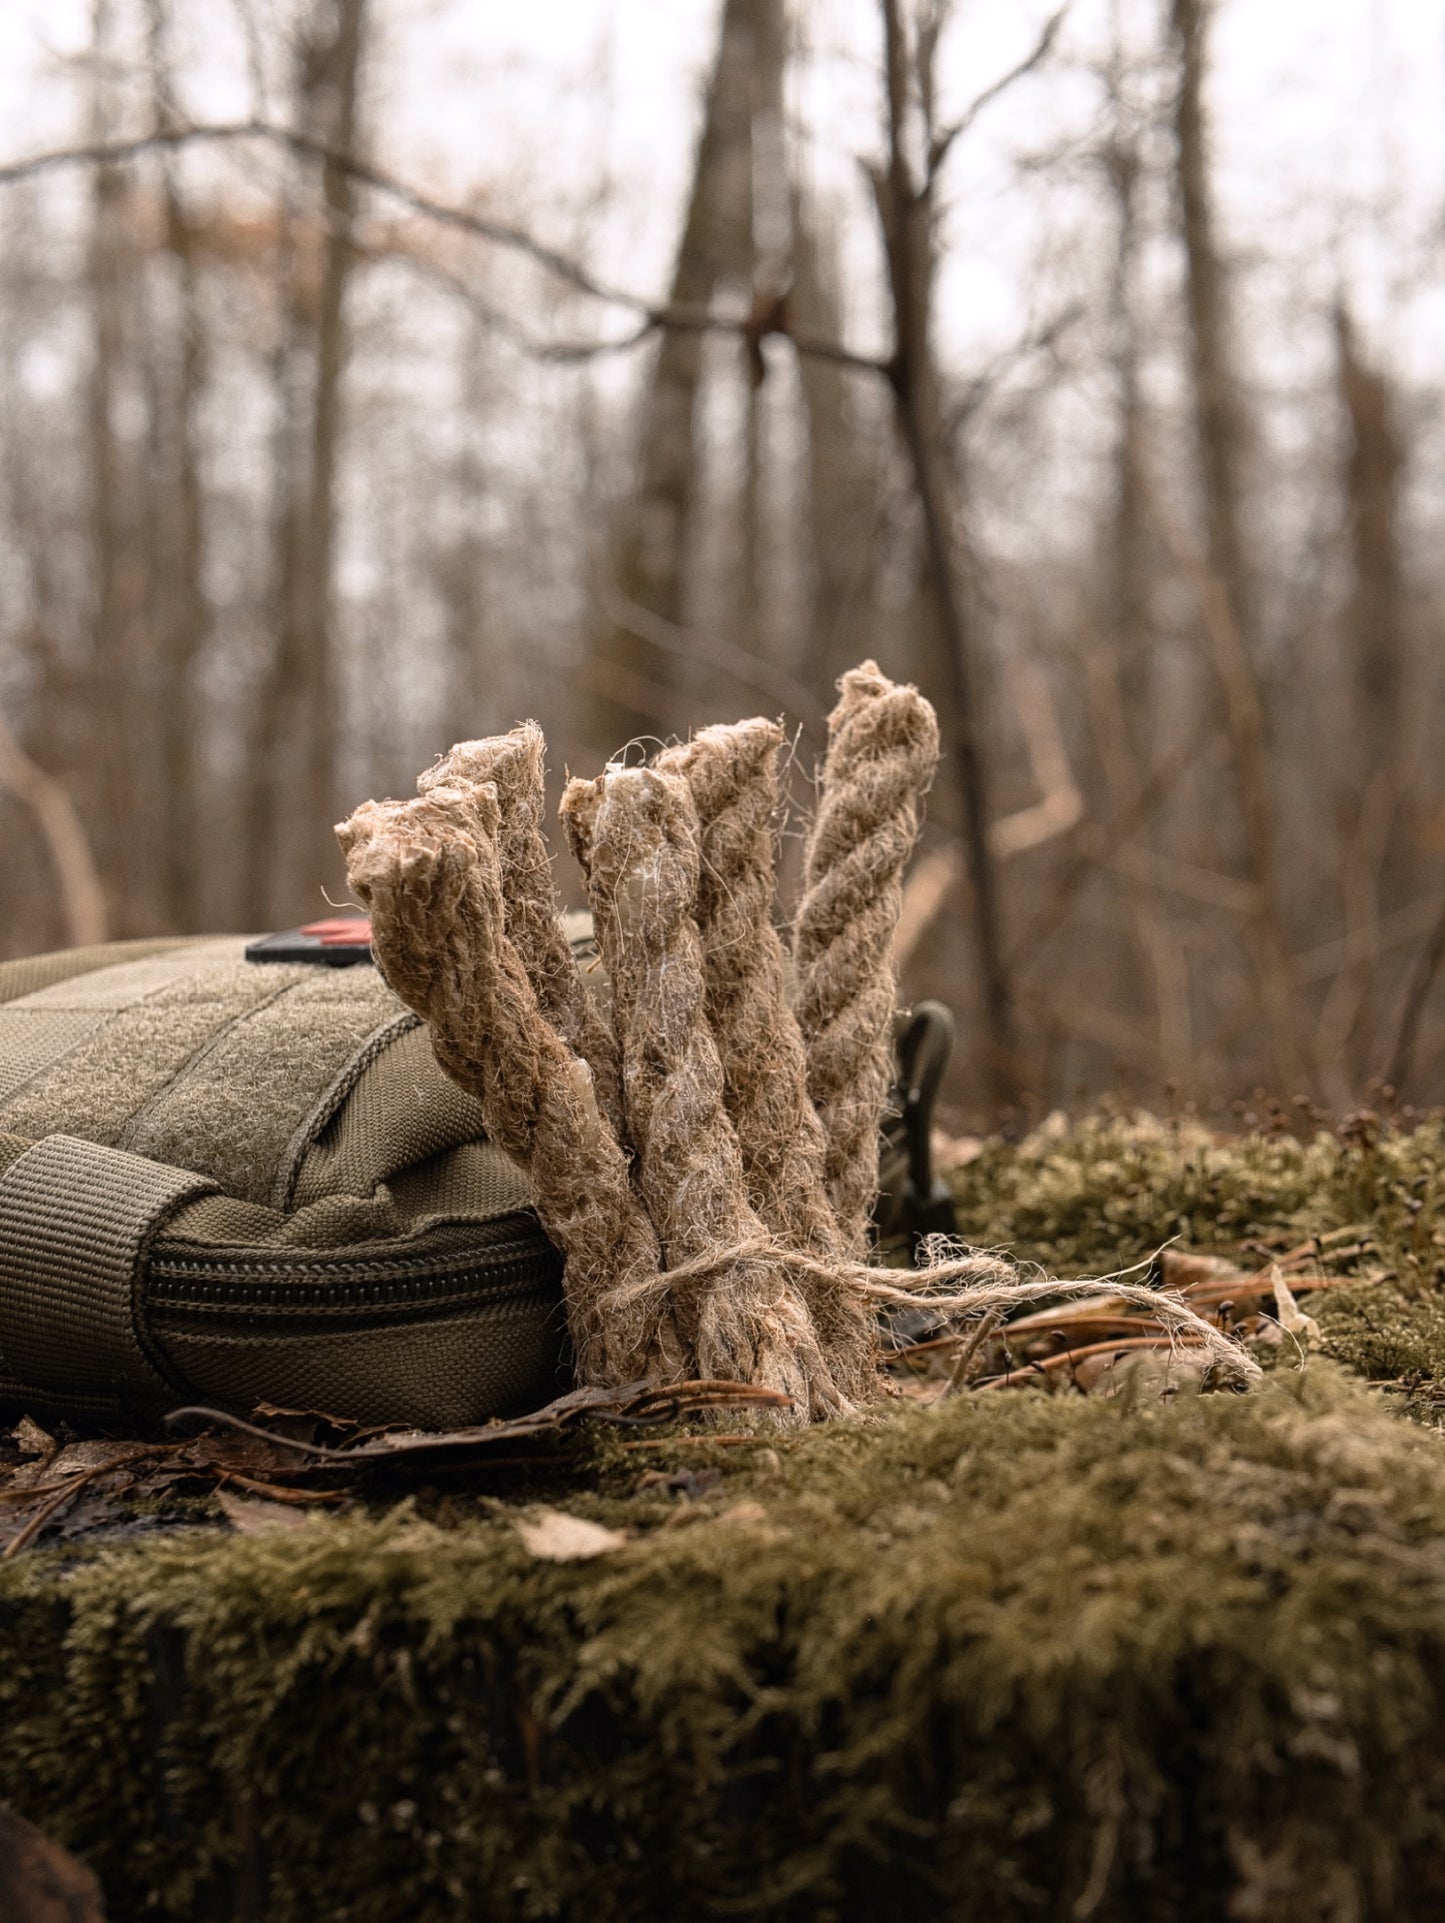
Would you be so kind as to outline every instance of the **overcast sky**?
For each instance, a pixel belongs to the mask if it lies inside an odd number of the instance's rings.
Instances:
[[[395,168],[458,194],[491,177],[527,192],[543,221],[564,216],[606,174],[617,212],[597,242],[619,255],[597,263],[655,292],[664,274],[718,10],[716,0],[532,0],[508,7],[463,0],[378,0],[385,33],[375,80],[385,118],[384,150]],[[1439,250],[1445,159],[1445,18],[1431,0],[1223,0],[1216,36],[1214,94],[1220,191],[1236,241],[1249,252],[1344,256],[1382,322]],[[877,11],[869,0],[808,0],[800,24],[810,54],[795,84],[793,109],[808,133],[810,169],[848,184],[853,154],[871,145],[877,109]],[[63,68],[88,40],[89,0],[0,0],[0,147],[11,156],[65,137],[73,126],[74,94]],[[1008,264],[1008,233],[989,229],[1012,155],[1045,146],[1075,123],[1083,97],[1066,72],[1030,84],[987,116],[956,160],[951,186],[975,250]],[[1028,47],[1048,7],[1031,0],[961,0],[942,60],[946,99],[960,104]],[[198,115],[245,111],[248,95],[236,0],[189,0],[176,10],[192,74],[188,105]],[[1081,56],[1099,45],[1111,0],[1075,0],[1062,52]],[[1370,226],[1387,211],[1413,246],[1382,259]],[[972,290],[988,316],[1010,293],[985,272]],[[1124,11],[1146,31],[1155,10],[1148,0],[1124,0]],[[278,0],[247,0],[262,19]]]
[[[1249,365],[1265,396],[1305,390],[1329,368],[1331,299],[1346,284],[1374,351],[1415,394],[1438,396],[1445,345],[1445,8],[1417,0],[1220,0],[1211,91],[1219,197],[1226,240],[1241,265],[1239,310]],[[654,299],[665,289],[719,9],[717,0],[528,0],[520,6],[465,0],[374,0],[379,33],[372,61],[373,149],[394,172],[445,197],[487,193],[498,210],[585,257],[596,273]],[[1098,93],[1084,69],[1104,48],[1115,6],[1140,50],[1152,43],[1165,0],[1074,0],[1055,60],[989,110],[949,162],[939,334],[946,366],[965,376],[1069,298],[1070,278],[1097,286],[1102,235],[1095,201],[1058,174],[1047,192],[1019,176],[1020,157],[1061,150],[1088,129]],[[804,0],[794,9],[802,55],[793,65],[789,112],[797,163],[812,184],[853,200],[850,332],[857,346],[881,346],[874,230],[855,159],[877,146],[879,33],[876,0]],[[15,156],[74,138],[79,122],[72,61],[89,43],[90,0],[0,0],[0,155]],[[241,23],[247,10],[264,24],[291,0],[183,0],[174,7],[185,106],[196,118],[244,116],[253,105]],[[1054,0],[959,0],[941,55],[942,113],[955,112],[1031,47]],[[1089,496],[1082,452],[1098,440],[1078,413],[1090,399],[1064,391],[1055,411],[1053,485]],[[1313,407],[1279,410],[1277,437],[1302,474],[1317,457],[1311,441],[1331,429]],[[1029,540],[1028,517],[1001,494],[1001,515]],[[639,363],[603,363],[606,381],[626,381]],[[1025,477],[1036,506],[1042,467]],[[1166,354],[1161,379],[1178,375]]]

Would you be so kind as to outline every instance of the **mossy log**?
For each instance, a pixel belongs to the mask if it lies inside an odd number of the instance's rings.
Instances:
[[[1249,1396],[980,1394],[730,1446],[715,1436],[580,1437],[545,1462],[248,1537],[209,1527],[29,1551],[0,1566],[0,1798],[81,1855],[101,1878],[113,1923],[148,1917],[397,1923],[547,1918],[1024,1919],[1361,1923],[1445,1914],[1445,1456],[1428,1414],[1431,1336],[1409,1397],[1383,1395],[1316,1357]],[[1212,1209],[1226,1240],[1369,1221],[1396,1279],[1321,1306],[1327,1340],[1368,1364],[1359,1321],[1440,1327],[1432,1205],[1442,1159],[1438,1133],[1366,1143],[1225,1145],[1115,1123],[980,1157],[958,1180],[979,1239],[1106,1268],[1186,1219],[1197,1241]],[[529,1551],[516,1519],[543,1501],[626,1537],[587,1561],[551,1562]]]

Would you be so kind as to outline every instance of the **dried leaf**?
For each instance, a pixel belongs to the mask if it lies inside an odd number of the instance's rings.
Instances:
[[[718,1521],[749,1525],[762,1524],[768,1522],[768,1513],[762,1504],[754,1501],[747,1501],[734,1504],[722,1512]]]
[[[96,1439],[71,1443],[64,1446],[46,1466],[46,1480],[59,1481],[74,1475],[88,1473],[103,1468],[125,1453],[125,1446],[112,1439]]]
[[[47,1458],[55,1453],[57,1446],[56,1440],[45,1431],[30,1416],[23,1416],[11,1432],[13,1438],[23,1456],[35,1456]]]
[[[1165,1286],[1186,1293],[1199,1286],[1227,1281],[1247,1284],[1251,1279],[1235,1261],[1216,1256],[1194,1253],[1180,1248],[1162,1251],[1160,1258],[1160,1271]]]
[[[0,1808],[0,1917],[7,1923],[106,1923],[101,1889],[92,1872],[62,1847],[10,1811]]]
[[[224,1489],[217,1492],[216,1500],[235,1531],[241,1535],[251,1536],[280,1531],[296,1531],[309,1527],[306,1509],[268,1500],[237,1496]]]
[[[461,1461],[484,1457],[496,1448],[548,1434],[560,1434],[588,1418],[634,1427],[661,1423],[722,1408],[768,1409],[789,1406],[789,1398],[779,1391],[728,1381],[699,1380],[665,1385],[641,1381],[613,1389],[578,1388],[538,1410],[515,1419],[444,1432],[404,1429],[368,1433],[367,1440],[339,1448],[277,1435],[220,1410],[198,1406],[176,1410],[166,1419],[171,1423],[203,1421],[282,1451],[293,1473],[305,1463],[347,1467],[413,1458],[440,1457]]]
[[[1276,1318],[1286,1333],[1293,1336],[1307,1351],[1321,1346],[1322,1338],[1319,1326],[1315,1319],[1302,1311],[1279,1266],[1272,1266],[1270,1277],[1276,1306]]]
[[[518,1518],[515,1525],[527,1550],[537,1558],[560,1563],[592,1559],[622,1547],[628,1539],[623,1533],[555,1509],[543,1508],[533,1512],[530,1517]]]

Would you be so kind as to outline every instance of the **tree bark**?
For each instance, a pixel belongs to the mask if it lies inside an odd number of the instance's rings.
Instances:
[[[333,833],[339,688],[334,656],[333,575],[343,378],[349,350],[345,297],[356,256],[352,240],[355,187],[345,168],[328,160],[321,165],[319,271],[313,281],[299,220],[283,208],[278,263],[286,280],[284,336],[276,364],[278,419],[273,653],[263,676],[252,743],[247,921],[263,927],[280,904],[287,915],[320,905],[322,886],[337,867]],[[296,52],[297,114],[302,128],[342,156],[357,151],[359,91],[367,23],[367,0],[318,0]]]
[[[87,511],[90,563],[89,630],[82,698],[87,714],[83,733],[95,747],[90,777],[85,783],[90,811],[100,827],[98,855],[120,933],[128,932],[133,910],[138,840],[134,833],[133,734],[128,724],[132,690],[129,656],[136,584],[134,559],[128,567],[127,490],[123,455],[114,426],[125,345],[125,245],[121,230],[129,186],[123,168],[101,163],[93,169],[87,267],[91,348],[86,397]],[[111,132],[112,102],[108,68],[114,24],[111,0],[93,0],[92,47],[95,68],[90,97],[90,138],[102,142]]]
[[[172,390],[161,439],[171,506],[158,533],[162,560],[156,594],[161,672],[159,769],[164,811],[159,856],[161,909],[171,929],[190,932],[198,926],[201,913],[198,892],[201,824],[204,811],[198,775],[201,722],[195,672],[211,626],[211,611],[204,580],[206,553],[205,504],[200,462],[200,411],[208,376],[208,350],[193,234],[174,155],[163,153],[160,159],[165,220],[165,250],[172,270],[178,335]],[[159,131],[175,126],[178,117],[171,91],[168,41],[170,21],[167,0],[149,0],[149,31],[155,123]]]
[[[1365,358],[1349,309],[1342,300],[1335,309],[1338,388],[1348,428],[1343,480],[1348,517],[1352,582],[1347,618],[1351,676],[1351,731],[1358,744],[1355,771],[1355,800],[1361,805],[1367,785],[1399,764],[1407,651],[1405,571],[1400,538],[1399,507],[1405,452],[1392,395],[1385,377]]]
[[[894,349],[889,373],[900,435],[912,474],[922,520],[927,576],[936,617],[939,658],[922,677],[938,700],[945,754],[952,768],[971,888],[973,932],[979,967],[985,1028],[984,1067],[989,1099],[1000,1108],[1017,1098],[1018,1076],[1013,999],[1002,950],[996,866],[989,844],[987,775],[979,710],[977,649],[957,568],[952,473],[942,447],[938,373],[930,334],[934,262],[934,177],[931,169],[918,181],[908,155],[908,129],[913,78],[899,0],[881,0],[884,35],[887,158],[872,176],[885,253],[894,325]],[[917,76],[926,99],[932,88],[927,70]]]
[[[1204,93],[1207,70],[1207,40],[1214,0],[1171,0],[1171,22],[1178,49],[1178,86],[1175,105],[1176,181],[1186,264],[1185,295],[1188,314],[1194,404],[1208,560],[1227,596],[1234,624],[1247,645],[1255,639],[1254,598],[1242,531],[1246,426],[1234,359],[1226,271],[1219,251],[1213,202]]]
[[[1259,643],[1256,602],[1243,532],[1247,431],[1230,326],[1227,275],[1218,245],[1209,161],[1205,95],[1207,40],[1214,0],[1170,0],[1170,26],[1177,52],[1178,80],[1174,116],[1177,200],[1186,267],[1185,292],[1191,357],[1192,395],[1204,524],[1205,620],[1224,703],[1244,827],[1244,862],[1262,903],[1255,925],[1254,962],[1282,1093],[1299,1093],[1306,1072],[1294,980],[1285,933],[1267,721],[1258,675]]]
[[[800,677],[823,698],[846,667],[873,653],[874,582],[878,556],[879,475],[856,421],[856,374],[813,356],[800,356],[799,367],[808,449],[808,520],[809,574],[808,619]],[[792,307],[799,326],[826,339],[842,339],[841,269],[835,231],[826,213],[801,196],[796,201]]]
[[[622,597],[674,625],[688,621],[687,584],[697,497],[698,467],[695,426],[704,365],[704,336],[693,329],[663,329],[643,405],[635,491],[627,510],[615,566]],[[752,65],[756,43],[756,8],[777,0],[725,0],[715,63],[707,94],[690,195],[668,298],[671,307],[704,310],[729,277],[746,284],[752,261]],[[610,622],[601,634],[593,723],[597,737],[610,751],[670,723],[662,696],[650,707],[629,692],[653,683],[667,691],[674,681],[670,668],[633,630]]]
[[[1108,504],[1101,622],[1102,658],[1089,658],[1087,670],[1091,712],[1112,817],[1124,809],[1135,771],[1149,759],[1156,736],[1155,713],[1159,695],[1150,607],[1155,545],[1150,536],[1145,473],[1146,419],[1140,372],[1141,346],[1136,282],[1140,244],[1140,183],[1144,168],[1138,120],[1127,99],[1117,8],[1108,77],[1111,126],[1101,158],[1112,198],[1115,228],[1113,269],[1109,292],[1115,407],[1112,496]],[[1137,953],[1138,1001],[1155,1012],[1160,1070],[1167,1083],[1184,1084],[1192,1048],[1187,956],[1175,936],[1167,903],[1144,879],[1131,873],[1121,880]],[[1147,824],[1139,833],[1146,844],[1154,838]]]

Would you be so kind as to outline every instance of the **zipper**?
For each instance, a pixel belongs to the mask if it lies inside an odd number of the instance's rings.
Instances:
[[[262,1334],[268,1321],[294,1333],[298,1321],[312,1321],[331,1331],[347,1324],[370,1326],[392,1319],[415,1319],[536,1302],[540,1307],[560,1305],[561,1256],[538,1230],[528,1236],[513,1234],[485,1248],[382,1258],[280,1259],[154,1254],[147,1266],[146,1309],[170,1327],[196,1330],[206,1326],[225,1328],[243,1319],[247,1333]]]

